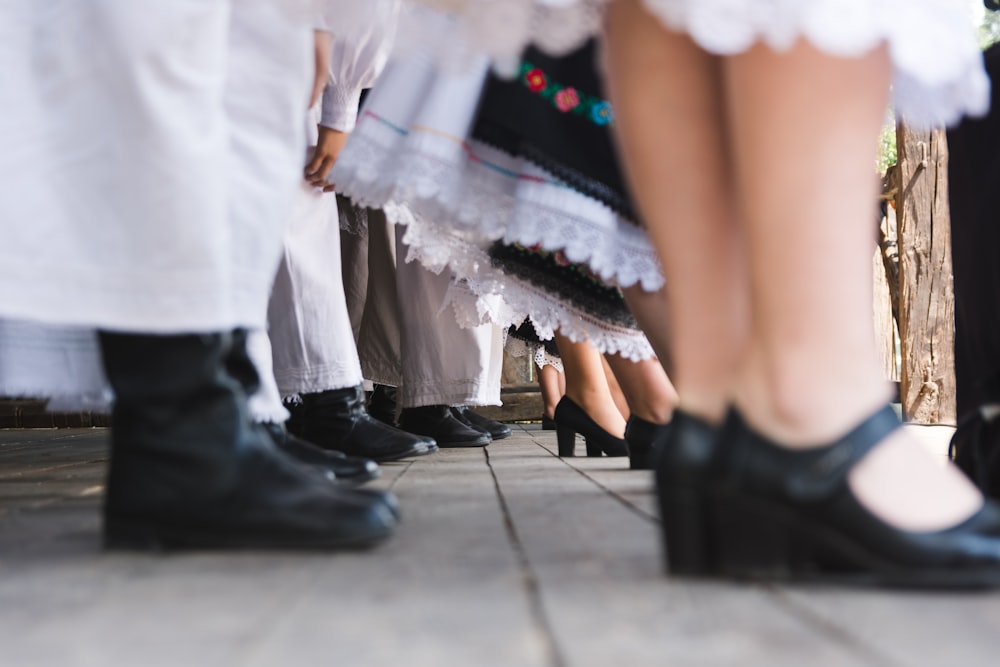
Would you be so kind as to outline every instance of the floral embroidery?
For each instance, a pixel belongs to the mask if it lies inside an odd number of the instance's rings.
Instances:
[[[548,79],[542,70],[538,68],[534,68],[524,74],[524,80],[528,88],[533,92],[540,93],[548,87]]]
[[[579,93],[573,88],[564,88],[555,95],[555,103],[558,109],[565,113],[571,111],[579,106],[581,102]]]
[[[550,81],[544,71],[529,62],[524,62],[521,68],[520,75],[522,83],[532,92],[547,100],[561,112],[579,115],[600,126],[610,125],[614,119],[613,109],[610,103],[602,99],[584,94],[570,86],[566,86]]]
[[[591,107],[590,115],[592,121],[599,125],[605,125],[610,124],[613,120],[613,111],[609,102],[602,102]]]

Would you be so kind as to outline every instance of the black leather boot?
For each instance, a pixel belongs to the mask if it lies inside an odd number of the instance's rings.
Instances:
[[[411,433],[433,437],[441,448],[469,447],[481,447],[490,444],[492,439],[488,432],[470,426],[456,418],[449,407],[444,405],[427,406],[403,409],[400,418],[400,428]]]
[[[381,474],[378,464],[371,459],[348,456],[340,452],[321,448],[288,432],[284,424],[264,423],[263,427],[269,434],[276,447],[299,462],[317,467],[330,474],[337,482],[348,484],[361,484],[378,478]]]
[[[487,432],[491,437],[492,440],[499,440],[509,437],[512,433],[511,428],[505,424],[494,420],[489,419],[472,411],[468,406],[451,407],[452,413],[461,421],[467,425],[478,430]]]
[[[245,356],[243,334],[159,336],[100,333],[105,370],[116,396],[111,459],[104,509],[105,544],[110,548],[168,549],[183,548],[333,548],[370,546],[390,536],[396,522],[391,495],[358,492],[330,483],[327,477],[279,452],[264,429],[250,421],[244,387],[251,378],[236,379],[227,369],[231,355]]]
[[[437,445],[432,438],[418,437],[374,419],[366,412],[364,390],[361,386],[302,395],[300,404],[294,408],[290,428],[296,435],[323,448],[339,451],[348,455],[364,457],[380,462],[391,461],[429,454],[437,451]]]
[[[368,401],[367,409],[371,417],[391,426],[396,426],[397,394],[397,388],[391,386],[379,384],[375,386]]]

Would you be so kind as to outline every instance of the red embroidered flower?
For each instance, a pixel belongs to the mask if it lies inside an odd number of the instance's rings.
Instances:
[[[565,113],[574,110],[580,103],[580,97],[578,92],[573,88],[565,88],[556,95],[554,100],[556,105],[559,110]]]
[[[548,85],[548,81],[546,75],[541,69],[536,68],[526,72],[524,79],[527,86],[532,92],[538,93],[544,90]]]

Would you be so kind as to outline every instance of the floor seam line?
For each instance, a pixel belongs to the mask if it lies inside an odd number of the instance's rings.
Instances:
[[[485,461],[493,481],[509,543],[516,557],[529,603],[530,612],[535,622],[535,627],[540,629],[545,645],[549,666],[554,667],[567,667],[568,663],[559,647],[552,624],[546,611],[542,598],[540,580],[532,565],[524,544],[519,535],[489,453],[488,449],[484,448]]]
[[[599,488],[630,511],[647,521],[656,525],[661,523],[659,518],[650,514],[627,499],[621,496],[582,470],[570,464],[562,457],[560,457],[533,436],[532,440],[535,444],[561,463],[568,468]]]
[[[881,653],[876,647],[857,637],[852,633],[807,605],[798,602],[793,599],[780,586],[769,584],[764,587],[769,591],[773,600],[786,611],[815,628],[835,642],[842,644],[864,659],[889,667],[904,667],[890,656]]]

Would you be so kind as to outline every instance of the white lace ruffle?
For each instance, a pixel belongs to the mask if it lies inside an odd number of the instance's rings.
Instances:
[[[511,358],[522,358],[531,357],[534,363],[540,368],[547,366],[551,366],[561,373],[565,372],[562,361],[558,356],[548,353],[543,345],[512,337],[508,337],[504,348]]]
[[[421,262],[436,272],[450,264],[459,275],[468,275],[489,258],[482,252],[467,253],[469,246],[501,239],[507,244],[538,245],[550,252],[562,251],[570,261],[586,265],[605,282],[625,288],[639,284],[646,292],[662,288],[663,278],[659,263],[646,232],[625,220],[603,204],[573,190],[536,165],[477,142],[468,142],[457,150],[454,138],[420,130],[404,135],[381,121],[373,112],[366,113],[334,168],[339,191],[365,206],[386,208],[401,202],[424,222],[419,232],[411,232],[413,244],[421,246]]]
[[[824,52],[841,57],[857,57],[886,42],[895,67],[895,108],[906,120],[919,125],[951,124],[965,114],[980,115],[989,107],[989,84],[983,69],[968,1],[952,0],[643,0],[648,10],[672,30],[687,33],[705,50],[720,55],[737,55],[760,41],[778,50],[788,49],[799,39],[805,39]],[[439,5],[456,13],[467,42],[493,57],[502,69],[508,69],[529,42],[555,54],[568,51],[600,31],[604,0],[423,0],[423,4]],[[412,35],[417,30],[404,24],[401,30]]]
[[[404,261],[419,261],[423,266],[436,273],[447,270],[453,274],[453,281],[445,300],[445,306],[451,305],[458,324],[465,329],[490,323],[505,329],[530,319],[542,341],[552,339],[556,330],[576,342],[587,340],[603,354],[617,354],[633,360],[643,360],[655,356],[645,336],[636,329],[612,324],[588,313],[544,290],[495,268],[484,248],[453,235],[448,228],[415,214],[408,206],[390,203],[385,208],[387,219],[393,223],[407,226],[403,241],[410,249]]]
[[[475,277],[464,279],[467,289],[450,291],[448,298],[460,323],[479,324],[487,321],[506,327],[519,325],[525,320],[530,320],[540,340],[550,340],[557,332],[575,342],[588,342],[602,354],[619,355],[635,362],[651,358],[655,355],[644,334],[637,329],[614,325],[577,308],[547,291],[494,268]],[[521,316],[512,319],[505,314],[517,314]],[[493,305],[499,295],[501,306]]]

